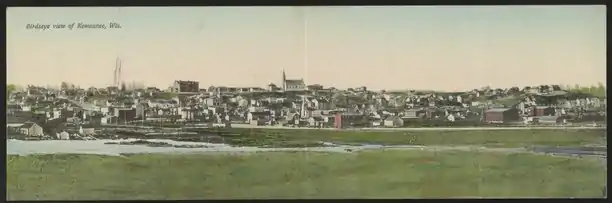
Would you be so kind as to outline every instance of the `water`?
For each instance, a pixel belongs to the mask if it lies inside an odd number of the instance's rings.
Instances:
[[[532,149],[535,152],[552,154],[579,155],[595,155],[606,156],[607,154],[607,148],[582,147],[571,148],[567,147],[536,147]]]
[[[125,140],[91,140],[87,141],[77,140],[55,140],[33,141],[7,140],[7,154],[16,155],[43,154],[90,154],[113,155],[140,153],[180,153],[203,152],[247,152],[270,151],[310,151],[333,152],[349,152],[345,149],[354,149],[359,148],[354,146],[339,146],[321,147],[299,148],[269,148],[247,147],[236,147],[224,144],[219,144],[196,142],[186,142],[169,140],[155,139],[147,139],[147,141],[154,142],[163,142],[174,145],[203,145],[207,148],[186,148],[164,147],[152,147],[141,145],[133,145],[103,144],[107,142],[116,142],[135,141],[139,139],[129,139]]]
[[[548,154],[567,155],[571,156],[576,155],[593,155],[606,156],[606,149],[602,150],[587,150],[584,148],[555,148],[537,147],[530,150],[523,148],[487,148],[480,146],[430,146],[408,145],[398,145],[390,146],[367,144],[359,146],[338,145],[333,143],[323,142],[324,147],[290,148],[270,148],[248,147],[236,147],[225,144],[221,144],[197,142],[178,141],[159,139],[147,139],[147,141],[154,142],[164,142],[173,145],[202,145],[206,147],[190,148],[162,147],[153,147],[142,145],[134,145],[104,144],[108,142],[126,142],[135,141],[139,139],[128,139],[124,140],[91,140],[87,141],[79,140],[51,140],[35,141],[7,140],[7,154],[16,155],[43,154],[90,154],[113,155],[144,153],[187,153],[210,152],[255,152],[278,151],[308,151],[325,152],[348,153],[364,150],[372,149],[407,150],[438,150],[436,151],[448,150],[518,153],[529,152]]]

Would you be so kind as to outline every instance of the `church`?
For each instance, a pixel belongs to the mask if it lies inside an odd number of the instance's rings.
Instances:
[[[286,75],[284,70],[283,69],[282,76],[282,87],[284,91],[302,91],[306,90],[306,86],[304,81],[303,79],[291,80],[287,80]]]

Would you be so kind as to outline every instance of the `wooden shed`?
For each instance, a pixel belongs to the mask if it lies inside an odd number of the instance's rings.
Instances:
[[[541,116],[554,116],[555,114],[555,110],[553,107],[543,106],[535,106],[533,112],[534,113],[532,116],[540,117]]]
[[[493,109],[489,109],[484,112],[484,121],[490,123],[505,123],[510,122],[519,121],[519,114],[518,109],[514,108],[491,108]]]

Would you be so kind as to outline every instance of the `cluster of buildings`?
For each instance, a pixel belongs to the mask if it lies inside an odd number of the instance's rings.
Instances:
[[[415,127],[427,122],[532,124],[537,123],[564,124],[570,122],[605,119],[605,98],[599,98],[567,92],[559,89],[534,87],[501,89],[482,88],[463,92],[385,91],[371,91],[364,87],[351,88],[344,90],[318,85],[307,85],[303,79],[287,79],[283,70],[281,85],[270,84],[266,87],[237,87],[215,86],[202,89],[197,81],[174,81],[166,91],[155,87],[126,90],[116,87],[79,89],[75,88],[52,89],[30,86],[22,91],[13,92],[8,98],[7,115],[8,126],[13,128],[15,133],[33,136],[55,136],[59,138],[74,134],[86,136],[107,125],[164,125],[168,124],[189,125],[260,125],[329,128],[374,127]]]

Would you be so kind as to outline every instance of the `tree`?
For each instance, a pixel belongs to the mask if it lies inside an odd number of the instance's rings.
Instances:
[[[601,83],[597,83],[599,84],[596,86],[592,86],[590,89],[590,93],[595,96],[598,97],[605,97],[606,95],[606,90],[605,86]]]
[[[61,89],[64,90],[68,89],[69,87],[68,83],[66,82],[61,82]]]
[[[509,90],[510,93],[518,93],[520,91],[519,87],[511,87]]]
[[[526,86],[521,90],[524,92],[530,91],[531,89],[531,87],[530,86]]]
[[[563,89],[558,85],[552,85],[551,87],[553,91],[560,91]]]
[[[540,88],[540,92],[548,92],[550,90],[550,86],[548,85],[541,85]]]
[[[7,90],[6,95],[7,93],[6,98],[9,98],[9,95],[16,90],[16,86],[13,84],[7,84],[6,90],[6,92]]]

